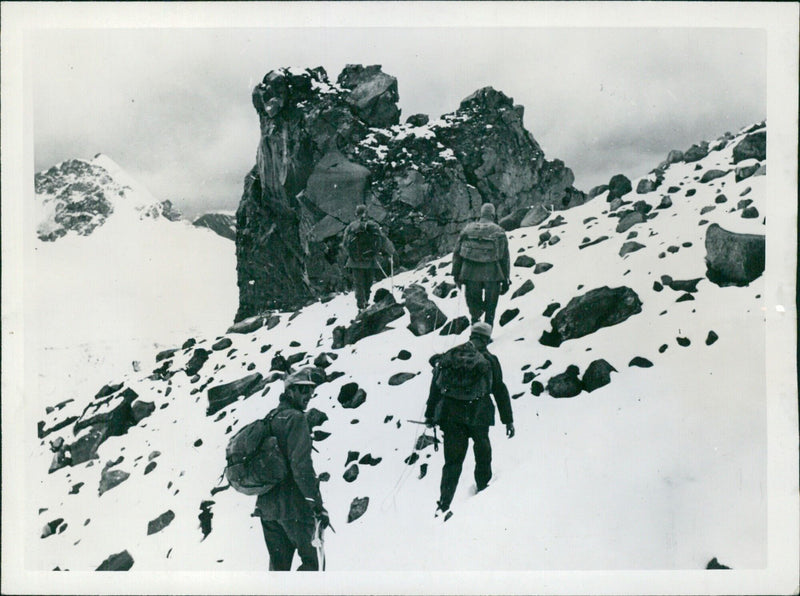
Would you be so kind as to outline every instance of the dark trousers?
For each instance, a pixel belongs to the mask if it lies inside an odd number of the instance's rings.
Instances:
[[[481,316],[485,313],[484,321],[492,326],[494,319],[500,292],[501,281],[471,281],[467,280],[465,282],[465,296],[472,322],[474,323],[479,321]]]
[[[451,422],[442,423],[445,462],[443,467],[440,488],[440,496],[439,505],[442,510],[448,509],[451,503],[460,477],[470,437],[473,441],[473,450],[475,461],[474,476],[478,490],[485,488],[492,476],[491,463],[491,446],[489,438],[489,426],[474,426]]]
[[[368,305],[370,293],[370,289],[373,281],[373,269],[369,268],[352,268],[351,271],[355,290],[355,294],[358,308],[363,309]]]
[[[301,560],[299,571],[316,571],[319,567],[316,549],[311,544],[314,532],[314,520],[267,520],[261,519],[263,533],[270,558],[269,569],[273,571],[290,571],[295,551],[299,553]]]

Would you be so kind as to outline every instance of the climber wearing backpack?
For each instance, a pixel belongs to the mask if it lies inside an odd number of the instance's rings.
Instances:
[[[284,479],[265,493],[258,496],[254,515],[261,518],[262,528],[270,559],[269,570],[290,570],[295,551],[299,553],[301,564],[297,570],[306,571],[319,570],[319,559],[313,542],[317,526],[323,529],[330,525],[328,514],[323,505],[311,456],[312,445],[310,429],[304,412],[316,386],[309,369],[302,369],[285,377],[285,392],[279,397],[279,405],[268,416],[272,434],[277,438],[277,445],[287,460],[287,472]]]
[[[342,244],[348,257],[345,266],[350,270],[354,282],[357,305],[359,310],[366,308],[369,301],[370,290],[373,280],[374,271],[380,268],[377,258],[380,252],[386,254],[393,258],[396,252],[393,244],[385,234],[378,223],[367,216],[367,207],[360,203],[355,209],[356,219],[348,225],[344,232]]]
[[[472,323],[479,322],[482,314],[486,323],[492,326],[499,296],[506,293],[510,284],[510,261],[507,238],[504,229],[495,223],[495,207],[490,203],[484,203],[481,208],[479,221],[467,224],[459,236],[454,250],[452,273],[458,287],[465,285],[465,296]]]
[[[493,395],[508,438],[512,438],[515,432],[508,390],[503,381],[501,367],[498,358],[487,350],[487,346],[491,341],[492,326],[480,321],[472,326],[469,341],[432,358],[434,365],[433,377],[425,412],[425,423],[429,428],[439,425],[444,435],[444,462],[440,487],[440,498],[437,504],[436,516],[444,514],[446,519],[460,476],[469,441],[472,438],[475,463],[474,476],[478,492],[486,488],[492,476],[489,431],[495,420],[495,408],[488,394]]]

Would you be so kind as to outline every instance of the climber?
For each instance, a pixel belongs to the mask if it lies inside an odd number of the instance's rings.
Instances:
[[[275,415],[271,419],[271,432],[277,439],[279,448],[287,458],[289,472],[282,482],[257,498],[254,516],[261,518],[262,530],[270,558],[269,569],[276,571],[290,570],[295,551],[299,553],[301,564],[297,570],[304,571],[320,570],[317,549],[312,543],[315,537],[315,527],[325,528],[330,525],[329,516],[323,504],[311,456],[312,445],[310,429],[306,418],[305,409],[313,395],[316,384],[309,369],[302,369],[287,376],[285,380],[285,392],[280,396]]]
[[[454,250],[452,273],[458,287],[465,285],[465,296],[472,323],[480,321],[482,314],[486,323],[493,325],[499,295],[507,293],[510,283],[510,261],[507,238],[504,229],[495,223],[495,209],[492,203],[484,203],[481,207],[479,221],[467,224],[459,236]]]
[[[470,437],[473,442],[475,465],[474,475],[477,492],[486,488],[492,476],[489,431],[495,420],[495,408],[488,394],[493,395],[508,438],[512,438],[515,432],[508,390],[503,381],[499,359],[488,351],[487,346],[491,341],[492,326],[479,321],[472,326],[469,341],[431,358],[434,367],[433,376],[425,413],[425,422],[429,429],[439,425],[444,435],[444,462],[436,513],[449,518],[449,509],[459,480]]]
[[[345,267],[350,269],[354,284],[358,310],[362,310],[368,305],[371,285],[373,281],[374,270],[381,269],[377,259],[379,253],[388,254],[392,260],[396,253],[394,245],[385,234],[378,223],[367,216],[367,207],[361,203],[355,207],[356,219],[348,225],[344,232],[342,244],[348,257]]]

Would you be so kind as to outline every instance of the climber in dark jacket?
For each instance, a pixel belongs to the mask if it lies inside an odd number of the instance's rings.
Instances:
[[[356,219],[348,225],[343,234],[342,245],[348,257],[345,267],[349,269],[354,283],[357,306],[359,310],[363,309],[368,305],[371,287],[375,271],[379,269],[379,264],[377,260],[377,253],[388,254],[393,258],[396,253],[394,245],[383,231],[378,223],[367,216],[367,207],[360,203],[355,209]],[[375,254],[361,259],[350,249],[351,241],[364,226],[376,240]]]
[[[467,224],[460,234],[453,253],[452,275],[459,288],[464,284],[466,301],[473,323],[480,321],[482,314],[486,323],[492,326],[499,297],[508,290],[510,283],[510,260],[507,238],[504,229],[495,223],[495,207],[490,203],[484,203],[481,208],[481,215],[479,221]]]
[[[492,476],[491,461],[491,446],[489,438],[489,428],[495,423],[495,409],[488,393],[471,401],[443,397],[436,382],[432,381],[425,411],[425,422],[428,427],[440,426],[444,436],[444,462],[440,487],[440,498],[437,504],[437,514],[448,511],[458,483],[470,438],[472,439],[475,462],[474,476],[478,492],[486,488]],[[473,324],[469,340],[489,362],[491,367],[492,381],[489,393],[493,395],[499,411],[501,421],[506,427],[506,435],[511,439],[515,433],[508,389],[503,381],[501,366],[497,357],[488,351],[487,346],[490,341],[492,329],[490,325],[480,322]]]
[[[264,536],[270,558],[269,569],[277,571],[290,570],[295,551],[299,553],[301,564],[298,570],[305,571],[318,570],[319,566],[316,548],[311,544],[315,530],[315,520],[319,520],[322,527],[330,525],[328,515],[323,505],[311,456],[312,446],[310,429],[305,414],[305,410],[314,392],[315,384],[309,371],[303,369],[285,378],[285,391],[280,397],[277,412],[271,420],[272,432],[277,438],[279,448],[287,459],[289,472],[284,480],[266,493],[257,497],[255,515],[260,517]]]

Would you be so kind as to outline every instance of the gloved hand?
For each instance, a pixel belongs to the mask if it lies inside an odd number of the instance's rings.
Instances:
[[[433,419],[431,418],[426,418],[425,421],[425,425],[427,428],[431,428],[435,427],[435,423]]]
[[[505,280],[501,282],[500,290],[500,294],[503,295],[507,293],[510,287],[510,282],[509,280]]]
[[[321,506],[317,506],[314,510],[314,518],[320,521],[320,526],[323,528],[330,527],[330,522],[329,515],[326,509]]]
[[[514,437],[515,433],[515,429],[513,423],[509,423],[507,424],[506,425],[506,433],[508,438],[510,438]]]

